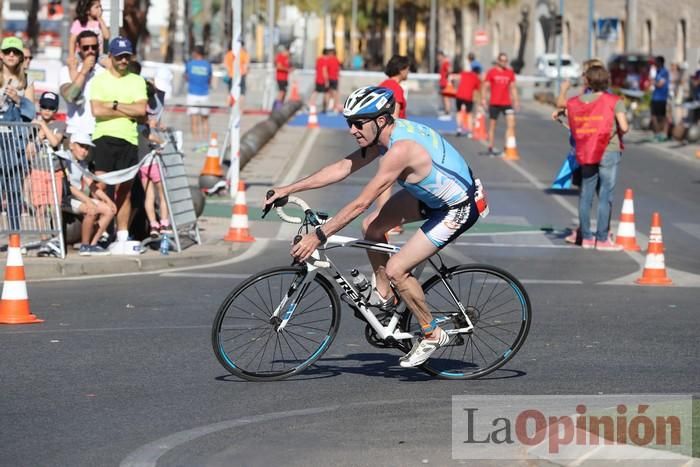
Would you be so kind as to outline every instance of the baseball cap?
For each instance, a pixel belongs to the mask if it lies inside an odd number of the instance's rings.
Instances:
[[[109,47],[109,53],[113,56],[117,56],[126,54],[133,55],[133,48],[132,44],[129,39],[122,36],[117,36],[110,42]]]
[[[40,108],[44,108],[53,110],[57,110],[59,105],[59,98],[57,94],[52,92],[47,91],[42,94],[39,101]]]
[[[4,51],[10,49],[16,49],[22,52],[24,48],[24,44],[22,40],[16,37],[7,37],[3,39],[3,40],[0,46],[0,50]]]
[[[95,146],[90,135],[86,133],[76,133],[71,135],[70,142],[94,147]]]

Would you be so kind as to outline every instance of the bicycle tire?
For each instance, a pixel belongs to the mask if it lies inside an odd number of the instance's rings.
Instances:
[[[272,268],[252,276],[230,292],[219,308],[212,327],[212,344],[215,355],[224,368],[232,374],[250,381],[271,381],[285,379],[301,372],[323,355],[334,339],[340,324],[340,302],[333,286],[324,276],[317,274],[306,290],[294,292],[303,294],[282,332],[276,332],[278,321],[271,320],[271,316],[294,281],[306,273],[305,268],[292,266]]]
[[[489,265],[471,264],[456,266],[448,270],[447,279],[475,325],[471,333],[453,335],[447,345],[438,349],[420,368],[434,376],[447,379],[478,379],[496,370],[512,359],[521,347],[528,334],[532,318],[532,311],[528,294],[520,282],[505,270]],[[444,329],[464,326],[466,322],[461,316],[456,303],[451,299],[439,275],[434,275],[422,284],[429,308],[434,317],[443,317],[451,313],[453,319],[439,326]],[[421,328],[411,313],[406,316],[406,328],[410,332],[417,332]],[[479,346],[483,344],[493,357],[486,358]],[[490,338],[497,343],[489,346],[486,338]],[[483,359],[483,365],[476,362]],[[467,280],[463,285],[459,280]]]

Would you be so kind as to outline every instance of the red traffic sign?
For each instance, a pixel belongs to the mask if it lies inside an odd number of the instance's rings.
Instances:
[[[489,33],[485,30],[476,30],[474,34],[474,41],[475,45],[480,46],[487,45],[489,41],[488,34]]]

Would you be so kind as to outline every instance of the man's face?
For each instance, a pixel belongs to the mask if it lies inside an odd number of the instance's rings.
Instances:
[[[400,80],[404,81],[405,80],[407,79],[410,69],[411,68],[407,67],[406,68],[401,70],[400,73]]]
[[[128,72],[128,66],[131,58],[131,54],[121,54],[116,56],[110,55],[111,61],[114,68],[116,70],[122,75]]]
[[[376,128],[371,119],[348,119],[347,121],[351,135],[356,138],[356,141],[360,147],[366,147],[376,138]]]
[[[96,37],[89,37],[85,38],[82,38],[78,44],[80,57],[84,60],[88,55],[97,56],[99,48],[98,41]]]
[[[497,62],[498,66],[502,68],[506,68],[508,64],[508,60],[506,55],[502,54],[498,56]]]

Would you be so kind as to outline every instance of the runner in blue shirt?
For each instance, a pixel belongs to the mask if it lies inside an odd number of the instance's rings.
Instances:
[[[652,128],[655,133],[655,140],[660,142],[667,140],[667,103],[669,95],[669,86],[670,76],[668,71],[664,66],[665,60],[663,56],[657,56],[655,62],[657,70],[653,85],[651,100]]]
[[[212,66],[210,62],[204,58],[204,48],[198,45],[194,47],[192,54],[192,59],[186,63],[185,72],[185,78],[188,84],[187,105],[187,112],[190,116],[191,126],[191,130],[195,138],[204,139],[208,138],[209,132],[209,124],[208,120],[209,114],[209,93],[212,76]]]

